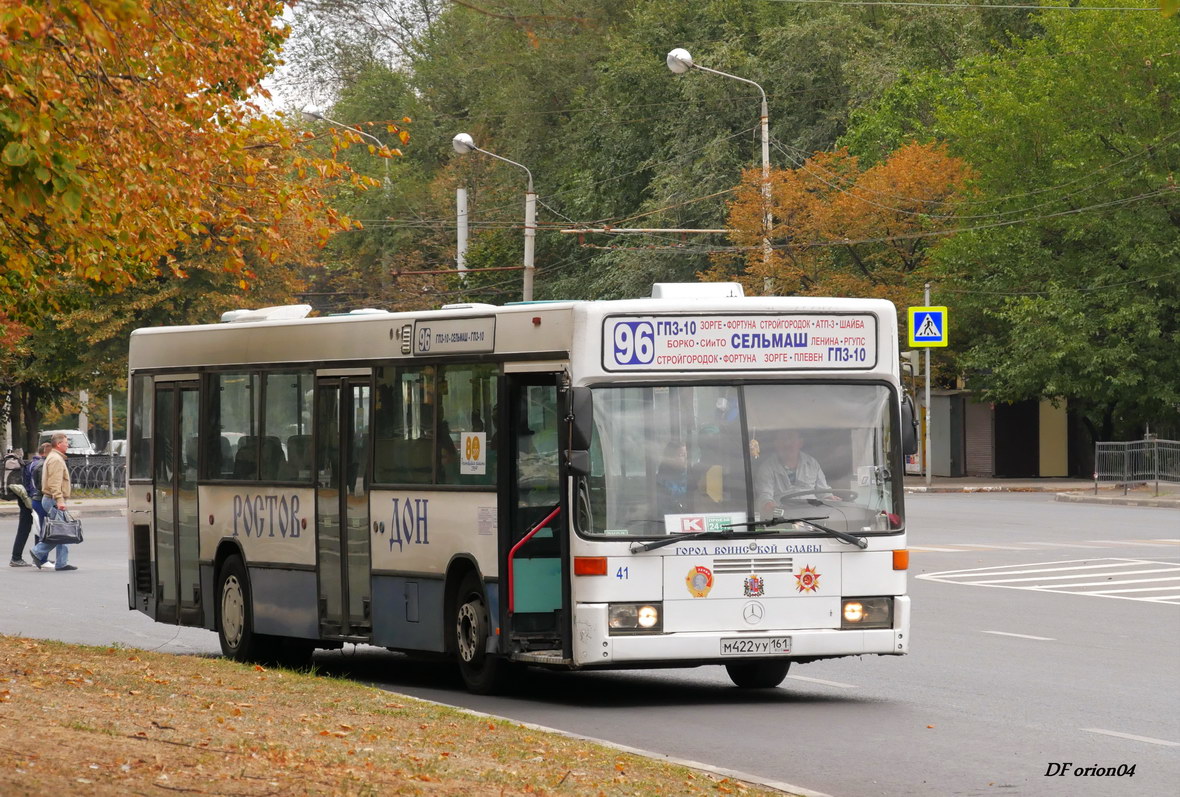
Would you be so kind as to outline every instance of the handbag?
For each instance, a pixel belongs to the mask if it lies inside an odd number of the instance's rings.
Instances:
[[[67,512],[61,511],[56,517],[45,519],[41,542],[48,545],[77,544],[83,541],[81,521],[75,518]]]

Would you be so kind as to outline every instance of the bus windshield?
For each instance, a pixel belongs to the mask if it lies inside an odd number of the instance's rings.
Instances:
[[[901,529],[901,478],[893,469],[901,461],[889,407],[896,400],[890,388],[880,383],[813,383],[608,387],[594,389],[594,430],[591,449],[591,474],[582,483],[578,529],[587,536],[642,537],[757,528],[767,533],[816,534],[814,524],[850,533],[883,532]]]

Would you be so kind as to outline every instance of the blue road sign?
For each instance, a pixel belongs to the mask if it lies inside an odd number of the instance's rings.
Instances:
[[[908,307],[908,343],[910,347],[946,347],[948,343],[948,309],[944,306],[933,306],[929,307]]]

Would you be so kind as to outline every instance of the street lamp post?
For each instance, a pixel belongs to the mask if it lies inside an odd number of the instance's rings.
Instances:
[[[465,133],[455,135],[452,142],[454,150],[461,155],[476,151],[523,169],[527,175],[527,184],[525,210],[524,251],[524,270],[522,296],[524,301],[533,301],[533,283],[535,271],[534,262],[536,222],[536,197],[531,171],[523,165],[476,146],[471,136]]]
[[[761,136],[762,190],[764,205],[764,217],[765,235],[763,239],[763,251],[764,263],[769,264],[771,251],[770,238],[772,223],[769,148],[768,106],[766,93],[759,84],[751,80],[710,68],[694,63],[691,55],[685,48],[675,48],[668,53],[666,61],[668,67],[674,74],[683,74],[693,69],[733,79],[754,86],[761,93],[761,115],[760,120]]]

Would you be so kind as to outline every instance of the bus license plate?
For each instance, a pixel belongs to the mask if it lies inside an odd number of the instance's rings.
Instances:
[[[720,645],[720,655],[783,655],[791,653],[792,641],[791,636],[783,637],[735,638],[722,638]]]

